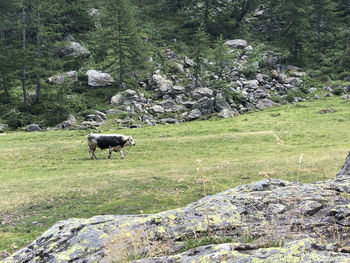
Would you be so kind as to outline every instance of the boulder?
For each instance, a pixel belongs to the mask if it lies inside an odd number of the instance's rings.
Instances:
[[[232,118],[236,115],[238,115],[235,112],[235,111],[227,109],[224,109],[216,115],[219,117],[224,118],[226,119],[227,118]]]
[[[98,87],[108,86],[112,85],[115,81],[112,76],[107,73],[103,73],[100,71],[93,70],[89,70],[85,73],[88,77],[88,84],[89,86]]]
[[[219,94],[216,95],[214,103],[214,107],[215,111],[220,112],[221,112],[226,109],[229,110],[231,109],[231,106],[227,103],[226,99],[222,96],[223,95],[219,93]]]
[[[8,128],[8,125],[6,124],[0,124],[0,133],[1,133],[6,129]]]
[[[214,100],[207,97],[202,97],[193,105],[192,109],[198,109],[200,110],[202,115],[207,115],[212,113],[213,109]]]
[[[65,83],[66,82],[74,83],[78,82],[78,75],[77,71],[68,71],[70,72],[60,73],[62,74],[57,74],[48,78],[48,83],[54,85],[61,85]]]
[[[185,93],[186,89],[184,87],[180,86],[174,86],[172,90],[172,93],[176,95]]]
[[[187,68],[193,67],[195,66],[195,62],[191,59],[187,57],[184,57],[184,67]]]
[[[191,112],[187,115],[186,120],[189,121],[195,120],[200,118],[201,116],[202,118],[202,113],[199,109],[195,109],[191,111],[189,111]]]
[[[158,72],[156,72],[152,77],[152,85],[163,94],[164,94],[168,93],[172,91],[173,85],[172,81],[168,79],[164,76],[162,75]]]
[[[350,239],[349,229],[350,215],[350,202],[348,197],[350,193],[350,152],[345,163],[335,179],[321,182],[303,184],[276,179],[267,179],[233,188],[221,193],[205,197],[184,207],[155,214],[129,215],[109,215],[97,216],[87,219],[71,219],[60,221],[27,246],[1,261],[4,263],[21,263],[30,262],[45,263],[74,262],[78,263],[89,262],[123,262],[130,259],[131,251],[137,263],[212,262],[302,262],[308,263],[326,262],[349,263]],[[212,243],[185,251],[185,240],[200,240],[201,236]]]
[[[259,109],[264,109],[273,107],[277,105],[276,103],[267,98],[266,98],[259,100],[256,104],[256,108]]]
[[[124,105],[126,99],[122,93],[120,93],[116,94],[116,95],[112,97],[110,101],[112,105]]]
[[[203,97],[211,97],[213,95],[213,91],[211,89],[207,88],[197,88],[192,91],[191,96],[194,99],[199,99]]]
[[[26,125],[25,130],[27,132],[32,132],[39,131],[43,131],[38,124],[31,124],[27,126]]]
[[[59,129],[63,129],[71,127],[74,127],[77,123],[77,119],[72,115],[70,113],[66,121],[64,121],[56,126]]]
[[[250,89],[258,89],[259,87],[259,81],[255,79],[253,80],[243,81],[243,84],[245,88]]]
[[[77,42],[71,41],[69,41],[65,43],[63,47],[59,48],[57,48],[56,52],[60,57],[69,56],[75,58],[84,57],[88,57],[92,53],[83,47]]]
[[[160,114],[165,112],[164,108],[162,106],[158,105],[155,105],[151,107],[151,109],[150,107],[148,111],[153,115],[155,115]]]
[[[246,47],[248,44],[246,40],[240,39],[236,39],[232,40],[229,40],[225,41],[225,45],[226,45],[230,48],[238,48],[242,49]]]
[[[291,78],[286,78],[284,81],[284,83],[288,84],[294,87],[297,87],[301,85],[302,81],[301,79],[293,77],[289,77]]]
[[[107,118],[106,114],[102,112],[95,110],[94,113],[95,114],[101,118],[102,120],[106,120]]]

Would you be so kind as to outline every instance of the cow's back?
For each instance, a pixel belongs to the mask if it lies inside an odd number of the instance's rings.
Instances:
[[[110,147],[123,146],[125,142],[124,143],[123,138],[122,136],[110,135],[101,135],[96,139],[97,141],[97,146],[102,149],[106,149]]]

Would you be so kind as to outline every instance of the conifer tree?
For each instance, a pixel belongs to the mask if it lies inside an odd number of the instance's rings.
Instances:
[[[209,39],[209,35],[206,32],[205,25],[202,23],[198,28],[194,36],[192,46],[192,56],[194,59],[195,64],[194,69],[195,84],[195,88],[199,87],[198,86],[199,79],[202,75],[203,71],[203,67],[205,64],[205,60],[207,57],[210,49],[209,45],[210,43]]]
[[[319,55],[321,52],[322,45],[325,41],[327,37],[327,32],[331,32],[334,27],[336,11],[336,3],[332,0],[312,0],[313,14],[314,19],[312,21],[314,25],[313,27],[316,33],[317,37],[317,48]]]
[[[142,63],[141,44],[141,39],[136,24],[136,7],[132,5],[130,0],[106,0],[104,10],[104,18],[102,22],[103,26],[103,40],[107,49],[106,56],[106,60],[110,61],[108,67],[118,66],[119,76],[119,85],[121,88],[125,80],[125,74],[133,70]]]
[[[310,0],[296,0],[292,1],[286,0],[282,0],[276,8],[278,8],[277,12],[283,25],[282,29],[280,33],[279,39],[282,45],[289,49],[293,62],[300,63],[302,59],[302,54],[304,50],[305,45],[308,41],[308,37],[310,32],[311,25],[310,24],[310,17],[312,9],[311,10]]]

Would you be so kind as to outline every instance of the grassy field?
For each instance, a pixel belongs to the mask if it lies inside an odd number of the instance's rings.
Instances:
[[[349,126],[350,122],[350,102],[334,98],[329,98],[324,100],[284,106],[263,111],[239,116],[234,119],[199,121],[177,125],[169,125],[130,130],[113,130],[113,120],[99,132],[112,133],[122,133],[133,136],[137,146],[125,149],[127,159],[121,160],[119,154],[114,153],[111,160],[107,159],[108,151],[96,151],[98,160],[90,160],[87,150],[86,135],[88,131],[53,131],[41,133],[12,132],[0,136],[1,151],[0,156],[0,251],[12,252],[39,236],[46,229],[58,221],[72,217],[89,217],[99,214],[127,214],[152,213],[183,206],[203,196],[203,181],[205,182],[208,194],[214,194],[238,185],[266,178],[280,178],[293,181],[308,182],[333,178],[343,163],[350,146]],[[318,111],[329,107],[337,112],[319,115]]]

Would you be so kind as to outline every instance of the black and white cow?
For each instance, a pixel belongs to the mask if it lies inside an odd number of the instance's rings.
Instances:
[[[97,147],[103,150],[105,149],[109,149],[109,153],[108,158],[110,159],[113,150],[114,151],[119,151],[123,159],[124,159],[124,155],[122,149],[123,147],[128,146],[132,146],[136,145],[132,137],[118,134],[88,134],[87,138],[88,138],[89,153],[92,160],[93,158],[97,159],[94,153]]]

